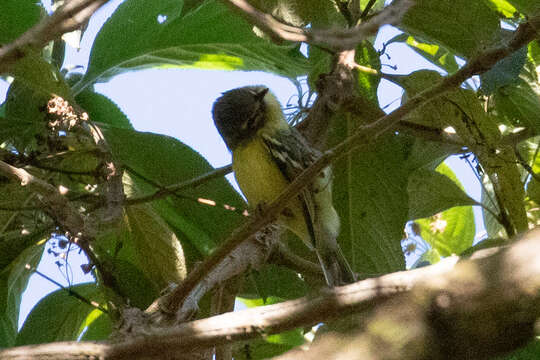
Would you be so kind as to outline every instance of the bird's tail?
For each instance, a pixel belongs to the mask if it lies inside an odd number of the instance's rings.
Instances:
[[[324,274],[327,284],[331,287],[346,285],[358,281],[353,271],[340,248],[337,245],[331,248],[317,249],[316,252]]]

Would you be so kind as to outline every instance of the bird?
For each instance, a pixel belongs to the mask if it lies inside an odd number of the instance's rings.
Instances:
[[[274,201],[293,180],[320,157],[321,153],[310,145],[300,132],[286,121],[279,102],[267,86],[257,85],[237,88],[224,92],[213,104],[212,113],[214,124],[232,155],[232,165],[236,180],[250,207],[263,206]],[[339,217],[332,203],[332,171],[329,165],[321,171],[301,192],[296,198],[291,199],[277,219],[277,224],[289,229],[301,239],[309,249],[315,251],[319,260],[327,285],[331,287],[344,285],[356,281],[356,277],[337,242],[340,224]]]

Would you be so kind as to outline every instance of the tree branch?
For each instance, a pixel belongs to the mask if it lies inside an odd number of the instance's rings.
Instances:
[[[262,12],[257,9],[244,0],[223,0],[238,10],[241,15],[251,23],[267,33],[274,42],[286,41],[301,42],[305,42],[313,45],[317,45],[334,51],[338,51],[354,49],[359,43],[368,37],[375,34],[382,25],[389,24],[397,24],[402,18],[406,12],[414,3],[409,0],[403,0],[395,2],[370,19],[350,29],[306,29],[285,24],[277,20],[270,15]]]
[[[88,21],[92,14],[109,0],[69,0],[50,16],[46,17],[33,27],[28,30],[15,40],[7,45],[0,47],[0,73],[4,73],[9,72],[12,65],[21,58],[24,57],[28,47],[40,49],[50,41],[55,39],[63,34],[77,29]]]
[[[118,343],[67,342],[20,347],[0,351],[0,358],[7,360],[40,358],[57,359],[81,359],[94,356],[106,359],[141,359],[156,356],[167,358],[189,358],[189,352],[242,340],[247,340],[296,328],[310,326],[348,314],[371,312],[371,317],[361,316],[353,337],[339,336],[348,346],[331,347],[332,354],[318,352],[318,342],[312,346],[313,350],[305,354],[295,353],[287,355],[282,359],[323,359],[332,358],[417,359],[484,358],[504,353],[517,348],[534,337],[534,325],[540,314],[540,262],[537,255],[540,251],[540,228],[530,232],[511,246],[481,250],[468,260],[457,261],[457,257],[446,258],[437,264],[415,270],[398,272],[332,289],[324,289],[317,295],[194,321]],[[392,335],[397,333],[404,336],[397,338]],[[391,334],[384,329],[393,329]],[[342,354],[356,354],[348,357]]]
[[[192,317],[198,310],[198,305],[199,301],[205,294],[216,286],[235,276],[244,272],[250,268],[258,268],[267,262],[267,259],[278,240],[280,232],[275,226],[269,226],[263,231],[258,232],[249,239],[238,246],[230,253],[214,268],[208,267],[208,263],[204,262],[200,264],[194,271],[205,274],[204,280],[199,282],[192,288],[188,288],[181,285],[172,292],[156,300],[145,312],[151,316],[151,323],[156,324],[183,322]],[[170,303],[181,302],[181,306],[180,310],[167,312]],[[130,336],[133,331],[129,329],[125,336]],[[177,291],[176,289],[190,291],[186,292]]]
[[[354,333],[324,336],[307,351],[293,350],[275,360],[301,360],[367,358],[375,360],[474,359],[489,359],[503,355],[519,348],[535,338],[535,325],[540,314],[539,278],[540,262],[536,255],[540,248],[540,228],[526,234],[521,241],[506,249],[494,248],[481,252],[489,256],[458,263],[454,270],[443,276],[435,277],[416,287],[410,292],[397,295],[374,311],[373,315],[368,318],[361,330]],[[400,334],[397,338],[390,334]]]
[[[169,186],[163,187],[152,194],[135,198],[127,199],[124,202],[125,205],[132,205],[152,201],[175,194],[180,191],[187,188],[194,188],[211,180],[215,178],[221,177],[226,175],[232,171],[232,165],[228,165],[216,169],[200,176],[185,181],[180,183],[171,185]]]

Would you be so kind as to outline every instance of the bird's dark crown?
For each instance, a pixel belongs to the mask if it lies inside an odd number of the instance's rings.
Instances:
[[[227,146],[231,151],[242,142],[252,138],[260,128],[264,125],[264,121],[266,106],[264,99],[269,90],[266,86],[247,86],[230,90],[223,93],[221,97],[216,100],[213,106],[212,113],[215,125]]]

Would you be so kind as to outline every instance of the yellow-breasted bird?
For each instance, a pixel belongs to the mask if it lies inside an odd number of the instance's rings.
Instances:
[[[232,154],[235,177],[250,206],[273,202],[291,181],[314,162],[321,154],[311,147],[298,131],[287,123],[277,98],[265,86],[247,86],[226,91],[214,104],[212,111],[215,125]],[[339,218],[332,204],[332,172],[328,166],[306,186],[296,199],[292,199],[278,219],[278,223],[286,227],[296,234],[311,249],[316,251],[329,287],[355,282],[355,276],[336,241],[339,231]]]

